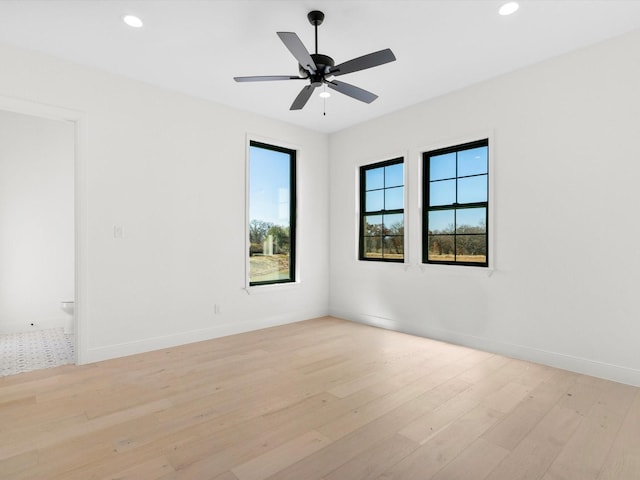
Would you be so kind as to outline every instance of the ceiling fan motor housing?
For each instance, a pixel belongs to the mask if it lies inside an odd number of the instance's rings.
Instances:
[[[310,55],[317,67],[316,73],[309,73],[301,64],[299,67],[300,75],[311,79],[311,84],[315,86],[321,86],[325,76],[335,64],[334,60],[329,56],[321,54],[310,54]]]

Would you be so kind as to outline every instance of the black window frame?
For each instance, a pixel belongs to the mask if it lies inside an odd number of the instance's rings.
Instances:
[[[423,264],[442,265],[455,265],[481,267],[487,268],[490,264],[490,237],[489,220],[490,212],[489,208],[490,162],[490,151],[489,138],[482,139],[453,146],[429,151],[422,154],[423,187],[422,212],[422,260]],[[457,203],[457,197],[458,193],[457,180],[461,178],[469,178],[485,174],[458,176],[458,164],[456,156],[456,176],[448,179],[440,179],[436,181],[456,179],[456,203],[434,206],[430,206],[430,186],[432,182],[430,178],[430,158],[441,155],[452,153],[456,153],[481,147],[487,147],[487,170],[486,175],[487,181],[487,201],[481,202]],[[429,260],[429,212],[443,210],[454,210],[454,222],[457,211],[471,208],[485,208],[485,233],[471,234],[467,233],[458,234],[454,225],[453,233],[443,235],[450,235],[454,237],[454,261]],[[485,235],[485,262],[460,261],[455,260],[457,253],[456,249],[457,245],[456,239],[457,235]]]
[[[365,235],[365,217],[371,215],[388,215],[401,213],[403,216],[403,227],[406,224],[405,207],[405,166],[404,157],[396,157],[396,158],[362,166],[359,169],[359,236],[358,259],[364,261],[399,263],[405,263],[405,236],[403,228],[402,241],[402,258],[386,258],[383,256],[379,258],[365,256],[365,240],[368,236]],[[398,209],[370,211],[365,211],[366,205],[366,173],[367,171],[390,166],[400,164],[403,166],[403,181],[402,185],[403,191],[403,209]],[[390,235],[385,235],[383,230],[380,236],[384,256],[384,237]],[[383,185],[383,188],[377,190],[385,190],[389,188],[397,188],[397,186],[391,187],[387,187]]]
[[[297,242],[296,238],[297,210],[296,202],[297,196],[297,172],[296,168],[297,164],[297,151],[293,149],[288,148],[257,141],[250,140],[249,147],[255,147],[282,153],[288,154],[290,158],[289,207],[289,237],[290,241],[289,262],[289,278],[263,281],[251,281],[251,273],[249,268],[249,287],[257,286],[296,283],[296,258]],[[250,176],[251,160],[249,156],[249,182]],[[250,258],[250,251],[247,251],[248,258]]]

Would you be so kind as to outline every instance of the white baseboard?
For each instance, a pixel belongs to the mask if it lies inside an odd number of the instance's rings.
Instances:
[[[27,320],[19,322],[0,322],[0,334],[23,333],[33,331],[49,329],[63,327],[66,333],[73,333],[73,318],[69,315],[65,315],[60,317],[41,319],[30,321]],[[31,325],[32,322],[35,325]]]
[[[91,363],[116,358],[198,342],[261,329],[300,321],[308,319],[326,316],[327,311],[320,312],[308,312],[303,316],[299,312],[295,315],[289,314],[243,322],[232,322],[204,329],[186,331],[171,335],[153,337],[130,342],[86,349],[83,353],[82,363]]]
[[[463,334],[436,328],[408,326],[396,320],[369,315],[330,309],[329,315],[339,318],[377,327],[420,336],[477,349],[566,370],[634,386],[640,386],[640,370],[630,368],[543,350],[520,345],[501,342],[486,338]]]

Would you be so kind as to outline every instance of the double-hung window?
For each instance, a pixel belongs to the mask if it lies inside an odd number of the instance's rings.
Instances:
[[[359,172],[360,198],[359,260],[367,260],[397,262],[404,262],[404,166],[403,157],[391,160],[361,167]]]
[[[256,285],[295,282],[296,232],[296,151],[262,143],[251,141],[249,151],[249,284]]]
[[[488,226],[489,204],[489,148],[487,139],[423,153],[423,259],[423,263],[460,265],[489,266],[488,250],[489,235]]]

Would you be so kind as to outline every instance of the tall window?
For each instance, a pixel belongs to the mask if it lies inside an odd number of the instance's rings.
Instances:
[[[404,167],[402,158],[360,167],[360,215],[359,260],[370,260],[400,262],[404,261]]]
[[[291,282],[295,281],[295,239],[296,157],[296,151],[252,141],[251,140],[249,155],[249,275],[250,285],[259,285]]]
[[[423,197],[423,262],[437,264],[452,264],[482,266],[488,266],[488,174],[488,140],[484,140],[423,153],[423,170],[424,174]]]

